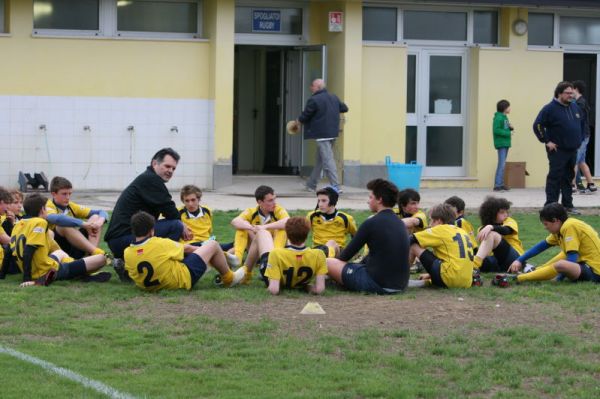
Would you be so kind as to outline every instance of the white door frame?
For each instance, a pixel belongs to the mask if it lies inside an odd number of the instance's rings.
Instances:
[[[406,125],[417,127],[417,163],[423,164],[423,177],[457,177],[466,175],[467,154],[468,150],[467,118],[467,49],[461,48],[456,49],[452,48],[421,47],[408,50],[408,55],[416,55],[415,113],[407,113]],[[430,56],[462,56],[461,69],[461,114],[451,114],[431,113],[429,109],[430,77]],[[426,154],[427,148],[427,128],[431,126],[451,126],[462,127],[463,131],[462,160],[462,166],[456,167],[437,167],[427,166]]]

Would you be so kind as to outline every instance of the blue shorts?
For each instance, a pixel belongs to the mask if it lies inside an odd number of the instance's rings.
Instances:
[[[79,259],[72,262],[66,263],[61,263],[58,269],[56,276],[56,280],[68,280],[73,279],[77,277],[83,276],[87,274],[87,270],[83,259]],[[56,259],[55,257],[51,255],[52,258]]]
[[[431,278],[432,285],[442,288],[447,288],[447,286],[444,282],[441,276],[441,269],[442,261],[438,258],[429,250],[425,250],[419,257],[421,263]]]
[[[485,258],[480,269],[483,272],[506,272],[508,268],[519,256],[519,254],[506,240],[502,239],[498,245],[493,251],[494,256],[489,256]]]
[[[581,271],[580,275],[577,281],[592,281],[590,282],[600,283],[600,275],[594,273],[590,266],[584,263],[580,263],[580,267]]]
[[[394,290],[382,288],[379,284],[374,281],[368,273],[364,264],[354,263],[347,263],[342,270],[342,280],[343,284],[348,290],[355,291],[379,294],[380,295],[384,295],[402,292],[401,290]]]
[[[191,283],[193,287],[196,283],[202,276],[206,272],[207,266],[203,259],[199,255],[192,253],[185,256],[183,262],[189,270],[191,278]]]

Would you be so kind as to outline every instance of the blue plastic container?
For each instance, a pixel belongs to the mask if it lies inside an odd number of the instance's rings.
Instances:
[[[414,163],[406,164],[392,162],[390,156],[386,156],[385,161],[388,173],[388,179],[394,183],[400,190],[408,188],[419,190],[422,170],[422,165]]]

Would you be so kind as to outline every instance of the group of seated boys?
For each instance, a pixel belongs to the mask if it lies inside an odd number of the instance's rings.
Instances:
[[[565,208],[557,203],[547,204],[540,212],[540,220],[549,235],[526,252],[521,244],[518,222],[509,216],[510,202],[503,198],[487,197],[479,209],[481,227],[476,231],[464,217],[465,202],[456,195],[429,209],[429,219],[419,207],[420,195],[413,189],[398,191],[393,184],[382,179],[376,179],[369,183],[369,207],[374,214],[358,227],[352,215],[337,209],[339,194],[332,186],[317,190],[317,207],[304,217],[290,217],[287,211],[277,203],[274,189],[260,185],[255,192],[256,205],[245,210],[231,221],[235,234],[234,243],[220,243],[213,238],[212,210],[201,203],[202,193],[198,187],[186,184],[181,191],[180,221],[193,233],[193,239],[176,241],[154,236],[155,218],[148,213],[138,212],[131,219],[131,230],[135,239],[124,253],[125,277],[142,289],[153,291],[164,289],[191,289],[211,266],[217,271],[215,283],[227,287],[251,283],[255,268],[271,294],[277,294],[283,289],[300,288],[316,295],[325,291],[326,280],[350,290],[387,294],[403,291],[408,286],[434,286],[448,288],[468,288],[481,282],[480,272],[500,273],[495,279],[517,282],[566,279],[600,283],[600,240],[596,231],[587,223],[569,216]],[[37,193],[24,198],[21,193],[0,188],[0,241],[2,245],[0,279],[8,273],[23,273],[22,286],[47,285],[56,280],[108,281],[112,274],[101,270],[111,259],[99,246],[103,225],[109,217],[105,211],[79,205],[70,200],[73,191],[71,182],[63,177],[54,177],[50,185],[50,200]],[[558,246],[561,252],[544,265],[535,268],[526,261],[552,246]],[[411,270],[425,269],[418,280],[407,281]],[[305,244],[311,231],[313,246]]]

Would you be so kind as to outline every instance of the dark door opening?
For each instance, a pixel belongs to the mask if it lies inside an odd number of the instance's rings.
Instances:
[[[587,89],[584,95],[588,102],[590,109],[590,141],[587,148],[586,161],[592,172],[592,175],[596,175],[595,170],[595,126],[596,116],[595,112],[596,106],[596,92],[597,54],[574,54],[570,53],[564,55],[564,80],[571,81],[580,80],[586,83]]]

